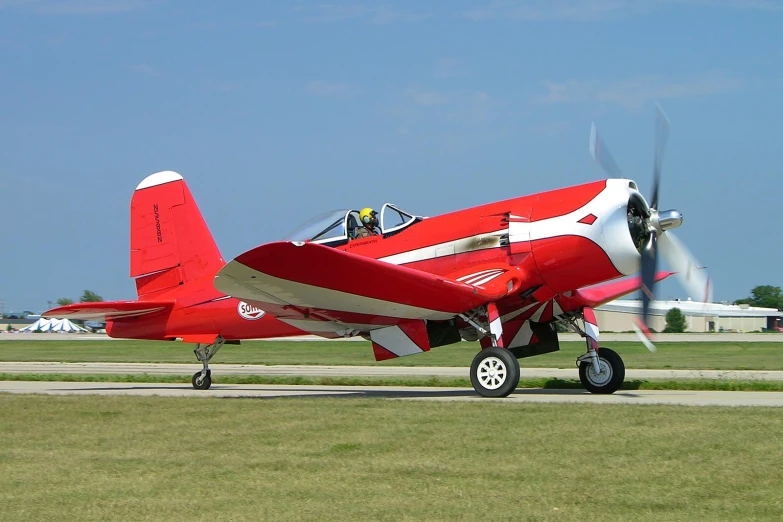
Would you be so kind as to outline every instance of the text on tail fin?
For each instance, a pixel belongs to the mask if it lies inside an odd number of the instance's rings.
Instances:
[[[136,278],[137,293],[140,297],[180,286],[197,279],[215,274],[224,263],[222,257],[190,191],[181,175],[172,171],[163,171],[148,176],[137,187],[131,200],[130,217],[130,276]]]

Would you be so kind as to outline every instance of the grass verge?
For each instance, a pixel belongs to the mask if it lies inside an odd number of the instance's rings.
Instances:
[[[392,378],[386,377],[320,377],[298,376],[260,376],[222,375],[214,378],[213,384],[274,385],[360,386],[375,386],[472,387],[469,378],[425,377]],[[626,390],[677,390],[710,391],[783,391],[783,381],[756,381],[706,380],[689,379],[673,380],[655,379],[651,380],[626,380],[621,389]],[[110,374],[32,374],[0,373],[0,381],[94,382],[155,383],[179,383],[191,385],[191,375]],[[582,383],[577,379],[538,378],[520,380],[518,388],[569,389],[583,389]]]
[[[375,361],[370,343],[362,341],[243,341],[241,345],[225,345],[216,356],[213,363],[255,364],[413,366],[434,366],[469,367],[475,354],[480,350],[478,343],[463,342],[436,348],[421,354],[379,362]],[[627,368],[652,369],[783,370],[783,343],[757,342],[717,343],[701,342],[662,342],[657,344],[658,351],[652,354],[638,342],[613,342],[605,344],[621,355]],[[0,341],[0,361],[104,362],[195,363],[192,345],[179,342],[121,340],[98,341],[82,340],[24,340]],[[562,342],[560,351],[523,359],[521,365],[528,367],[573,368],[575,359],[584,352],[584,342]]]
[[[779,444],[783,418],[764,408],[708,408],[626,405],[451,403],[372,399],[226,399],[139,397],[82,397],[0,395],[0,520],[262,520],[279,521],[540,520],[783,520],[783,459]]]

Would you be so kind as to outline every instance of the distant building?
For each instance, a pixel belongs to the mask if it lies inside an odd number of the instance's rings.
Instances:
[[[35,321],[30,319],[10,318],[0,318],[0,332],[5,332],[9,331],[9,326],[11,330],[19,330],[29,325],[34,323]]]
[[[783,313],[773,308],[764,308],[745,305],[735,305],[676,300],[652,301],[650,305],[650,327],[659,333],[665,329],[667,312],[673,308],[679,308],[686,317],[687,332],[719,332],[723,331],[744,332],[762,331],[768,329],[783,329]],[[600,330],[614,332],[633,331],[633,319],[641,314],[641,299],[620,299],[605,304],[595,310]]]

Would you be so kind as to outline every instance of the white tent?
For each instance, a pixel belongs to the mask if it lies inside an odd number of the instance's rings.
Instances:
[[[51,319],[39,318],[36,322],[20,330],[23,332],[32,332],[38,330],[45,332],[57,332],[61,333],[82,332],[87,332],[87,330],[73,323],[67,319]]]

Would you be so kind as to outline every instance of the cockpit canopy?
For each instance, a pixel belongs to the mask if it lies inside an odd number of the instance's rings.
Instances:
[[[339,209],[327,212],[315,217],[298,228],[283,239],[287,241],[309,241],[326,244],[330,246],[337,246],[355,238],[356,229],[362,226],[359,217],[359,211],[354,209]],[[402,211],[390,203],[385,203],[382,208],[380,214],[380,228],[384,238],[389,234],[398,232],[420,221],[425,218]]]

